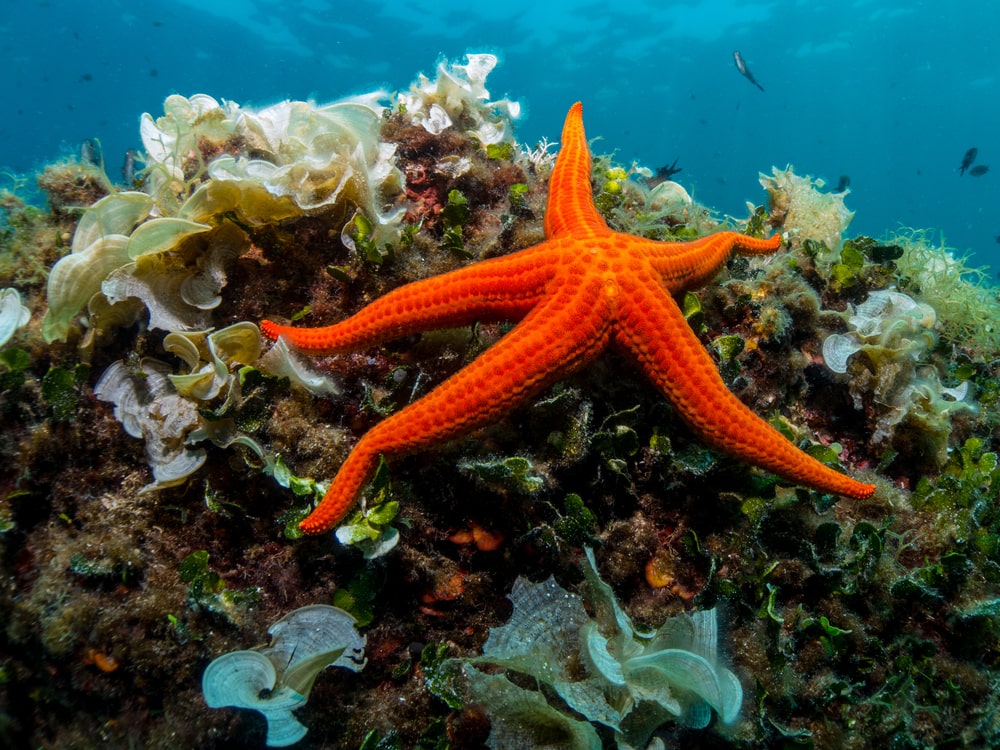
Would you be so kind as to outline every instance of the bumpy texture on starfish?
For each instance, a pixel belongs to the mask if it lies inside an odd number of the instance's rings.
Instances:
[[[262,329],[270,339],[285,336],[295,348],[309,354],[327,354],[360,348],[429,329],[462,326],[478,321],[521,321],[497,343],[428,394],[373,427],[361,439],[341,467],[324,499],[300,525],[305,532],[320,533],[332,527],[349,511],[372,476],[380,455],[388,457],[419,451],[496,421],[564,376],[584,366],[610,346],[627,355],[664,394],[696,435],[712,446],[800,485],[857,498],[868,498],[876,487],[855,481],[804,454],[729,392],[705,349],[687,323],[673,296],[710,280],[735,251],[759,256],[779,249],[780,237],[761,240],[726,231],[689,242],[659,242],[611,231],[592,204],[591,159],[583,127],[581,103],[570,108],[562,134],[562,146],[551,176],[544,227],[547,240],[536,246],[398,288],[342,322],[323,328],[299,329],[263,320]]]

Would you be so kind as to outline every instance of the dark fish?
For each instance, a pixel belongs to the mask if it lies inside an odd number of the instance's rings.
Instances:
[[[977,148],[973,147],[968,149],[963,158],[959,168],[960,174],[964,176],[965,172],[974,161],[978,152]]]
[[[128,149],[125,154],[124,162],[122,168],[122,174],[125,186],[137,186],[137,168],[136,164],[138,153],[135,149]]]
[[[756,80],[748,68],[740,52],[736,50],[733,54],[735,64],[738,70],[745,78],[764,92],[764,88]]]
[[[661,183],[672,179],[672,176],[682,171],[682,168],[677,167],[677,158],[671,165],[658,167],[654,176],[647,179],[647,187],[652,188]]]
[[[837,185],[833,192],[840,193],[844,191],[849,187],[850,183],[850,177],[847,175],[841,175]]]
[[[96,139],[86,139],[81,143],[80,153],[81,161],[88,164],[98,167],[102,166],[103,162],[100,144]]]
[[[989,169],[989,165],[978,165],[969,169],[969,175],[977,177],[982,176],[986,174]]]

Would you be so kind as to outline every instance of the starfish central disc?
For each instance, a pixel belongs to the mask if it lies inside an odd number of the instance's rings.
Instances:
[[[710,280],[733,254],[760,255],[776,252],[782,242],[777,234],[766,241],[726,231],[688,242],[660,242],[611,231],[594,206],[590,181],[591,159],[583,127],[581,103],[569,109],[562,135],[562,146],[550,179],[544,228],[546,240],[539,245],[398,288],[342,322],[323,328],[298,328],[262,321],[262,332],[272,340],[284,335],[292,346],[308,354],[330,354],[361,348],[429,329],[462,326],[479,321],[518,321],[511,331],[479,357],[424,396],[371,428],[359,441],[338,472],[325,498],[300,525],[308,533],[321,533],[338,523],[357,501],[363,487],[373,476],[380,454],[390,458],[428,448],[498,420],[564,376],[586,365],[610,346],[627,355],[672,404],[687,424],[705,443],[795,483],[826,492],[858,498],[868,498],[876,489],[829,468],[801,451],[737,399],[725,385],[705,349],[687,323],[673,296]]]

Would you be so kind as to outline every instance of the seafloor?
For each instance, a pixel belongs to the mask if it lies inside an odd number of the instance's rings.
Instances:
[[[720,674],[732,669],[743,691],[738,718],[701,727],[683,712],[660,725],[651,747],[988,748],[1000,745],[1000,472],[996,456],[1000,412],[1000,304],[996,291],[929,231],[895,230],[882,238],[849,237],[848,195],[786,169],[763,175],[760,199],[742,218],[720,217],[691,200],[681,186],[607,155],[594,158],[595,203],[614,228],[663,240],[684,240],[722,228],[787,239],[770,258],[733,260],[718,277],[680,302],[732,391],[808,453],[878,487],[864,502],[798,488],[701,445],[652,386],[612,353],[501,421],[468,437],[391,463],[343,535],[301,536],[296,525],[362,433],[476,357],[509,329],[502,323],[408,337],[373,349],[314,359],[311,372],[261,359],[256,327],[237,327],[238,344],[176,334],[275,319],[317,326],[341,320],[396,286],[539,243],[554,148],[519,144],[510,125],[517,108],[487,99],[488,59],[449,67],[376,108],[325,110],[306,104],[269,117],[203,99],[172,97],[163,118],[146,118],[136,170],[112,181],[91,148],[36,175],[46,205],[27,205],[17,178],[0,197],[0,281],[7,338],[0,346],[0,745],[15,748],[263,748],[266,722],[256,711],[206,706],[201,674],[219,655],[266,644],[270,625],[307,604],[332,604],[352,614],[367,642],[364,670],[321,670],[296,717],[308,730],[302,748],[624,747],[613,721],[591,722],[553,686],[508,668],[514,700],[471,690],[458,658],[482,655],[489,633],[512,617],[509,595],[518,577],[583,592],[586,547],[594,549],[599,573],[637,627],[653,629],[681,613],[716,611]],[[576,680],[594,676],[595,665],[575,655]],[[681,679],[672,685],[682,707],[697,703]]]

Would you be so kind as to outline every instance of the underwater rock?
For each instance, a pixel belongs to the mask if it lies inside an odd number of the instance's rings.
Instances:
[[[395,162],[396,145],[379,139],[386,92],[378,91],[321,106],[310,102],[286,101],[258,110],[203,95],[167,97],[163,116],[142,115],[139,132],[146,152],[143,189],[109,194],[85,210],[72,241],[71,253],[55,264],[47,281],[49,306],[42,329],[47,342],[66,340],[78,314],[88,305],[92,314],[105,311],[104,321],[89,321],[95,329],[133,318],[107,308],[138,298],[150,313],[150,326],[166,331],[206,329],[212,322],[206,313],[220,303],[228,264],[250,248],[249,236],[236,225],[249,228],[322,213],[332,213],[343,229],[362,218],[368,227],[366,240],[379,249],[397,243],[406,208],[396,204],[403,191],[403,177]],[[412,119],[436,132],[457,122],[484,146],[513,140],[511,123],[521,111],[515,101],[491,101],[483,83],[497,61],[493,55],[469,55],[467,65],[439,64],[435,81],[422,77],[396,99]],[[101,294],[109,305],[94,299]],[[353,246],[348,232],[344,244]]]

